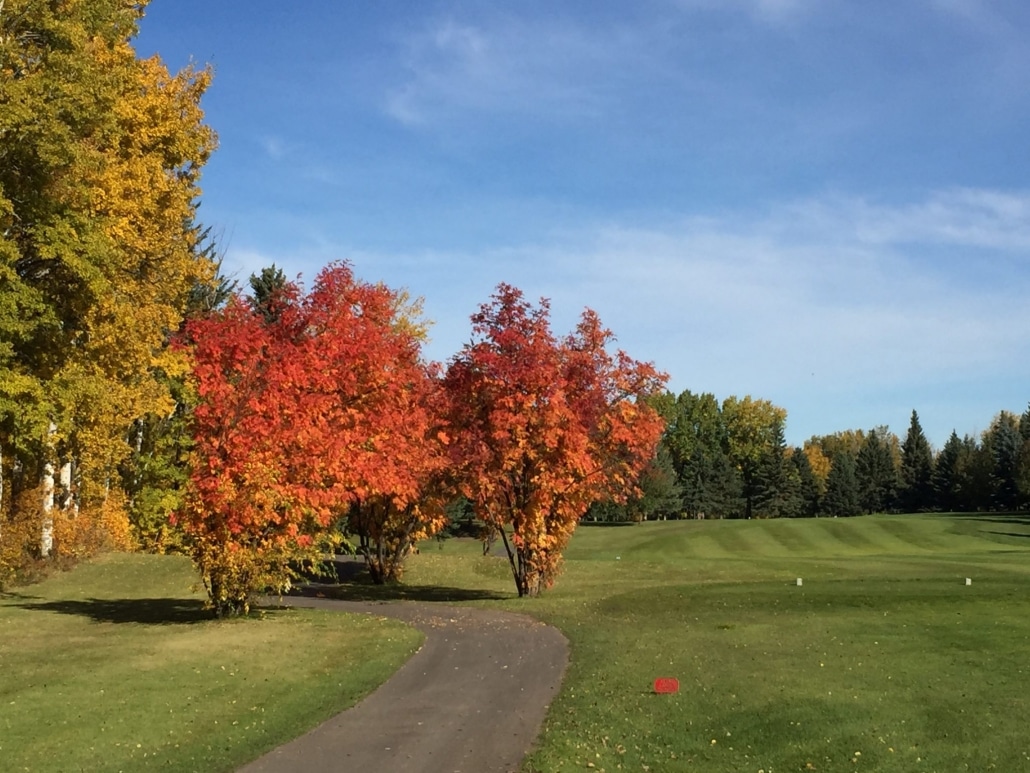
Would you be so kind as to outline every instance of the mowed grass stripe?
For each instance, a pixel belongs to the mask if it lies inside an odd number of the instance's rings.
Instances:
[[[667,559],[675,562],[686,556],[707,559],[720,559],[735,558],[739,556],[741,547],[739,540],[733,539],[727,541],[724,536],[725,532],[719,528],[719,524],[706,524],[702,522],[694,522],[692,533],[680,535],[665,535],[653,541],[657,549],[651,555],[661,555]],[[704,529],[705,524],[715,528]]]
[[[715,538],[728,554],[738,558],[747,558],[770,555],[770,540],[762,527],[764,523],[760,521],[753,521],[747,522],[749,527],[744,529],[734,528],[733,522],[725,521],[718,524],[719,528],[714,531]]]
[[[866,519],[816,519],[815,526],[827,537],[828,554],[839,555],[881,553],[893,552],[882,541],[878,541],[873,535],[876,530],[870,530]]]
[[[805,556],[817,554],[817,544],[808,525],[794,520],[777,520],[763,522],[765,532],[777,545],[781,549],[781,554],[785,556]]]
[[[970,543],[968,536],[980,536],[978,535],[966,535],[955,538],[944,533],[947,524],[937,519],[906,516],[897,516],[889,517],[883,516],[874,521],[881,530],[895,540],[905,549],[922,552],[924,551],[967,550],[978,548]]]
[[[1013,526],[987,519],[969,524],[934,516],[900,515],[874,515],[843,519],[823,518],[816,519],[654,522],[619,528],[584,528],[569,552],[569,559],[590,560],[613,559],[617,552],[592,555],[593,547],[609,542],[620,547],[617,551],[621,558],[654,562],[676,562],[686,559],[812,558],[816,559],[882,555],[895,556],[955,553],[995,552],[1004,549],[1003,545],[1020,546],[1020,523]],[[1030,548],[1030,527],[1027,527],[1026,546]]]

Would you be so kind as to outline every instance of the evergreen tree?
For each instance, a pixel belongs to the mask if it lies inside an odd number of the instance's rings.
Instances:
[[[709,449],[695,448],[688,459],[684,460],[677,475],[677,480],[680,487],[684,512],[691,518],[727,518],[736,517],[744,510],[739,473],[721,448],[717,446]]]
[[[791,462],[795,468],[798,480],[801,505],[798,515],[805,517],[814,517],[819,513],[821,500],[821,486],[811,467],[808,457],[801,448],[795,448],[790,458]]]
[[[899,494],[900,506],[904,512],[916,512],[928,510],[933,506],[933,456],[931,448],[921,427],[917,412],[913,409],[909,431],[902,445],[901,482]]]
[[[286,295],[288,282],[283,272],[273,264],[269,267],[264,267],[259,274],[252,274],[249,279],[255,307],[264,318],[267,323],[271,324],[277,321],[282,311],[282,306],[289,301]]]
[[[704,509],[699,513],[704,517],[729,518],[739,517],[744,513],[745,503],[742,480],[739,469],[734,465],[725,449],[721,448],[713,453],[706,463],[708,481],[703,500]]]
[[[201,240],[198,244],[198,255],[213,262],[216,268],[216,274],[212,281],[195,283],[191,289],[187,298],[185,318],[191,318],[195,316],[209,313],[223,307],[239,289],[237,281],[225,275],[222,270],[222,258],[217,252],[217,244],[210,235],[210,227],[201,231]]]
[[[960,466],[963,453],[962,441],[958,437],[954,429],[942,450],[935,459],[933,479],[935,498],[935,504],[938,509],[945,512],[953,512],[963,508],[960,474]]]
[[[1022,442],[1017,469],[1016,480],[1018,495],[1018,505],[1020,509],[1027,509],[1030,505],[1030,404],[1022,415],[1019,422],[1019,430]]]
[[[800,492],[800,479],[795,468],[788,459],[782,421],[776,423],[769,448],[766,449],[756,472],[755,512],[760,517],[796,517],[801,513],[803,505]]]
[[[638,483],[640,491],[639,495],[629,500],[627,506],[631,520],[637,521],[672,518],[678,518],[682,510],[682,492],[679,486],[669,451],[663,446],[659,445],[655,458],[642,472]]]
[[[848,451],[835,454],[827,481],[827,487],[823,502],[824,509],[827,514],[837,516],[853,516],[861,513],[861,506],[858,485],[855,473],[855,460]]]
[[[872,429],[867,435],[856,459],[856,477],[859,489],[860,503],[864,511],[870,513],[887,511],[893,506],[896,494],[898,472],[895,467],[888,438],[890,432],[884,427]]]
[[[967,512],[985,511],[991,509],[993,497],[993,479],[994,461],[990,449],[977,441],[973,436],[965,435],[961,444],[961,452],[957,466],[958,489],[960,509]]]
[[[1018,483],[1020,458],[1023,442],[1019,427],[1019,419],[1013,414],[1003,410],[998,414],[985,434],[984,444],[989,447],[993,461],[992,488],[993,508],[1004,511],[1012,511],[1018,507],[1020,497]]]
[[[592,504],[585,518],[595,521],[622,522],[680,518],[682,510],[682,495],[668,449],[664,445],[660,445],[655,458],[642,472],[638,481],[639,493],[621,504],[607,499]]]

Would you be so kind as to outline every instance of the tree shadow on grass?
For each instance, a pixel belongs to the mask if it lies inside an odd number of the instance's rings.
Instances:
[[[1030,526],[1030,513],[990,513],[978,514],[968,513],[951,515],[950,517],[970,523],[1006,526],[1014,529],[1023,526]],[[985,527],[981,529],[981,533],[1005,537],[1020,538],[1030,538],[1030,530],[1024,531],[1007,531]]]
[[[1024,533],[1010,532],[994,530],[989,530],[985,533],[1001,536],[1017,538],[1030,538],[1030,533]]]
[[[1002,513],[1004,512],[966,513],[958,512],[956,513],[941,513],[940,517],[979,523],[1017,524],[1030,525],[1030,513],[1022,512]]]
[[[323,564],[320,572],[307,575],[307,582],[295,588],[293,595],[352,601],[412,601],[450,603],[464,601],[508,599],[509,595],[486,590],[430,585],[412,585],[397,583],[378,585],[373,583],[363,558],[356,556],[336,556]]]
[[[376,585],[369,582],[354,581],[340,584],[322,584],[314,583],[297,588],[296,594],[309,597],[321,597],[338,600],[355,601],[409,601],[450,603],[464,601],[489,600],[501,600],[510,598],[510,594],[504,594],[486,590],[429,585],[410,585],[398,584]]]
[[[28,610],[80,616],[102,623],[130,623],[160,625],[194,624],[211,621],[214,615],[202,600],[175,598],[151,598],[147,599],[100,599],[62,600],[24,603],[12,605]]]

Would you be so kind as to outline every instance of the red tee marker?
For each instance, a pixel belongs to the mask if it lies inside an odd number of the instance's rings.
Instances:
[[[654,692],[658,694],[668,694],[677,693],[679,690],[679,681],[675,678],[667,678],[657,678],[654,683]]]

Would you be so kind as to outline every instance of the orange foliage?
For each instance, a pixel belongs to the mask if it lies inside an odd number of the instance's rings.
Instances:
[[[42,488],[37,487],[19,492],[16,502],[0,510],[0,590],[10,583],[37,580],[55,566],[66,567],[104,551],[133,549],[133,544],[124,495],[114,489],[106,500],[99,500],[81,509],[74,507],[52,509],[48,518],[44,513]],[[51,555],[44,559],[40,556],[40,539],[45,519],[53,524],[53,543]]]
[[[124,494],[117,490],[113,490],[108,498],[80,511],[71,508],[53,511],[54,541],[54,553],[56,557],[80,559],[87,558],[103,551],[116,550],[129,550],[134,547]]]
[[[273,301],[275,314],[269,320],[239,297],[220,312],[188,324],[199,404],[194,413],[195,446],[189,492],[180,519],[218,615],[246,612],[251,594],[267,585],[280,590],[290,585],[289,562],[313,546],[315,540],[339,515],[377,503],[422,518],[418,504],[429,463],[421,464],[416,441],[426,427],[417,398],[427,376],[419,361],[419,341],[411,324],[397,324],[403,310],[394,291],[356,280],[347,266],[336,264],[322,271],[307,297],[292,285]]]
[[[534,310],[516,287],[501,284],[490,302],[472,317],[474,340],[457,355],[445,376],[450,418],[456,437],[449,450],[459,473],[461,492],[474,504],[481,519],[501,531],[519,595],[535,595],[552,583],[560,568],[561,556],[580,518],[594,501],[605,498],[621,501],[636,491],[637,477],[653,456],[665,423],[643,398],[659,392],[666,379],[650,365],[636,362],[620,351],[613,355],[606,350],[613,338],[594,312],[586,310],[575,332],[560,342],[551,334],[547,300]]]
[[[416,347],[394,361],[389,386],[379,394],[380,404],[374,414],[376,444],[380,457],[372,470],[356,482],[355,495],[346,520],[347,531],[356,535],[373,579],[377,583],[399,580],[404,558],[417,541],[424,540],[438,533],[446,523],[445,505],[451,497],[446,475],[447,465],[446,446],[449,439],[440,424],[440,386],[435,373],[419,361]],[[399,329],[410,331],[410,326],[404,325]]]

